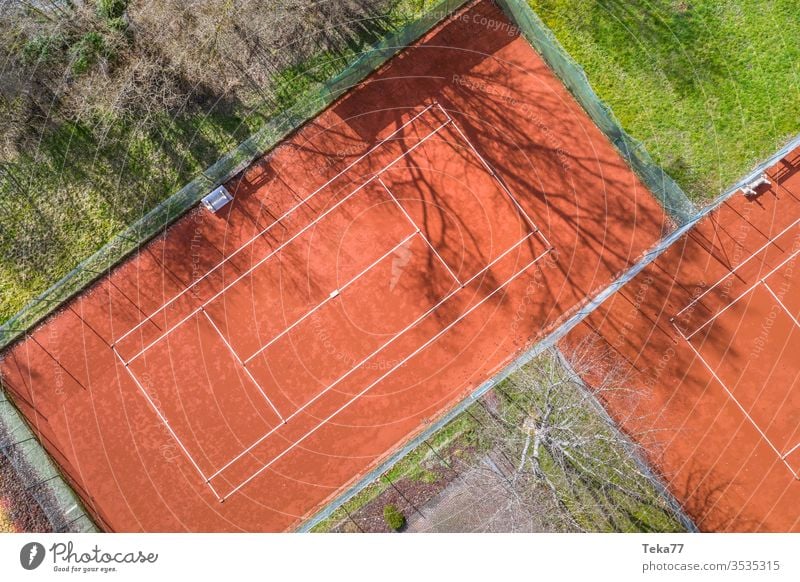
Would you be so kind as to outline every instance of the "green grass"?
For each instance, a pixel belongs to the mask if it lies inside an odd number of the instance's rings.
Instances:
[[[718,194],[800,131],[800,14],[795,0],[649,0],[528,0],[530,5],[554,33],[562,45],[585,70],[596,92],[612,109],[626,130],[643,142],[652,156],[695,201],[706,201]]]
[[[323,51],[290,68],[276,72],[271,83],[276,97],[268,103],[224,102],[172,116],[165,114],[135,121],[119,118],[98,118],[96,127],[52,119],[35,149],[0,162],[0,323],[6,320],[111,239],[116,234],[145,214],[260,127],[267,119],[292,106],[307,89],[338,74],[368,46],[382,36],[421,16],[432,7],[431,0],[397,0],[390,13],[338,51]],[[105,49],[95,36],[89,36],[77,45],[73,67],[88,67]],[[46,39],[27,47],[30,59],[44,58],[56,40]],[[103,2],[110,14],[117,12],[119,2]]]
[[[242,118],[229,113],[209,115],[198,119],[160,117],[147,129],[120,122],[113,124],[101,143],[87,127],[65,123],[46,136],[36,153],[19,156],[11,166],[14,178],[21,186],[18,190],[11,180],[4,181],[0,238],[0,321],[5,320],[120,231],[157,204],[253,131],[257,125],[256,117]]]

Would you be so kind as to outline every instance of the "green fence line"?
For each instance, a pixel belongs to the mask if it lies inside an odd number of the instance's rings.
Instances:
[[[468,0],[442,0],[417,19],[374,44],[339,74],[305,92],[290,109],[268,120],[264,126],[178,191],[119,234],[95,253],[80,263],[71,271],[0,326],[0,350],[4,349],[73,297],[161,232],[195,205],[209,191],[228,180],[245,168],[255,159],[271,149],[293,131],[318,114],[349,89],[373,72],[395,54],[418,39],[444,18],[465,4]]]
[[[599,97],[592,88],[584,71],[568,54],[545,24],[524,0],[497,0],[498,4],[568,89],[594,122],[608,138],[648,188],[654,194],[665,210],[678,225],[686,224],[698,211],[678,184],[653,161],[643,145],[625,132],[611,110]]]

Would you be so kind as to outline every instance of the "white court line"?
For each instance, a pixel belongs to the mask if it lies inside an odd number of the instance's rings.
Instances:
[[[144,347],[127,361],[129,363],[136,359],[170,334],[198,313],[203,310],[208,303],[214,300],[222,293],[228,290],[230,286],[239,282],[245,276],[250,275],[250,270],[223,288],[220,292],[216,294],[196,308],[161,335]],[[275,255],[314,225],[328,214],[346,202],[350,197],[355,195],[364,185],[362,185],[329,208],[296,234],[276,248],[257,263],[255,267],[260,266],[265,261]]]
[[[522,269],[513,275],[480,301],[452,322],[445,327],[393,367],[369,385],[312,429],[241,483],[224,495],[221,501],[223,501],[235,493],[292,450],[341,412],[404,364],[436,340],[488,300],[535,264],[552,250],[548,248]]]
[[[459,279],[447,263],[432,244],[426,235],[416,223],[379,176],[378,180],[382,186],[391,197],[394,202],[402,212],[410,223],[413,226],[446,269],[457,284],[463,287],[463,285]]]
[[[463,288],[459,287],[447,294],[429,309],[386,342],[364,358],[345,373],[286,418],[287,422],[299,414],[349,376],[357,371],[360,367],[393,343],[408,331],[421,322]],[[496,258],[480,271],[463,284],[467,285],[487,271],[505,256],[524,243],[534,234],[529,232],[525,237]],[[271,435],[278,428],[275,427],[257,440],[232,459],[215,473],[208,478],[211,480]],[[537,260],[551,251],[549,247],[545,252],[540,255]]]
[[[474,154],[480,161],[490,174],[501,187],[531,228],[543,241],[546,247],[551,248],[550,242],[541,230],[523,208],[516,197],[510,190],[503,179],[496,173],[494,169],[485,159],[445,109],[437,103],[440,110],[446,115],[448,120],[453,126]]]
[[[792,314],[779,297],[772,289],[766,281],[762,277],[761,282],[767,290],[774,298],[782,309],[791,319],[798,328],[800,328],[800,322],[796,319],[795,315]]]
[[[128,360],[129,364],[166,337],[173,331],[197,313],[203,308],[223,294],[288,245],[315,225],[326,216],[368,185],[381,174],[437,133],[446,126],[448,122],[446,122],[413,146],[406,152],[392,161],[346,196],[321,214],[311,222],[257,262],[207,300],[198,308],[194,310],[166,332],[154,340]]]
[[[195,469],[204,481],[210,488],[219,501],[224,500],[219,495],[214,487],[210,483],[208,479],[180,439],[172,428],[169,423],[140,382],[128,365],[117,351],[115,347],[111,346],[112,350],[147,401],[152,408]]]
[[[248,369],[216,324],[211,316],[205,310],[201,308],[201,311],[223,342],[229,351],[240,365],[250,379],[257,388],[263,397],[280,419],[281,421],[285,423],[285,419],[278,410],[267,395]]]
[[[739,409],[764,440],[788,469],[796,479],[800,479],[798,475],[790,465],[786,461],[777,448],[766,435],[744,407],[733,394],[733,393],[701,355],[699,351],[674,323],[673,325],[689,346],[696,356],[721,386]],[[749,361],[742,373],[744,374]],[[230,494],[225,494],[223,500]]]
[[[315,306],[269,341],[242,362],[244,366],[251,361],[270,346],[293,329],[310,316],[336,297],[340,297],[340,293],[384,260],[419,233],[413,232],[404,238],[392,248],[352,278],[335,290],[331,293],[321,302]]]
[[[740,263],[717,281],[717,282],[706,290],[673,316],[673,320],[677,318],[685,311],[700,300],[719,285],[725,280],[751,260],[757,256],[765,249],[771,245],[792,228],[800,222],[800,217],[777,234],[754,252],[745,260]]]
[[[714,321],[750,292],[756,287],[761,284],[774,273],[799,254],[800,254],[800,249],[797,249],[779,264],[760,279],[753,284],[729,303],[720,311],[715,314],[699,327],[687,336],[685,336],[688,341],[690,339],[708,325]],[[672,322],[676,329],[679,329],[675,321],[674,320],[677,315],[672,318]],[[684,335],[683,331],[681,330],[681,335]]]
[[[784,460],[787,457],[800,447],[800,443],[799,443],[792,448],[786,453],[783,456]]]
[[[116,340],[112,341],[111,346],[115,344],[143,325],[155,315],[167,307],[226,263],[232,258],[285,219],[354,166],[380,147],[391,140],[390,139],[436,105],[432,103],[399,127],[388,136],[372,147],[329,180],[278,217],[275,221],[255,235],[198,279],[151,314]]]

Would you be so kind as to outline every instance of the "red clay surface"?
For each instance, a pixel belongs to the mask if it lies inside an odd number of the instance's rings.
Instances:
[[[441,25],[228,184],[236,199],[218,216],[197,208],[9,351],[0,365],[6,387],[104,527],[119,531],[274,531],[293,528],[484,382],[632,264],[669,228],[662,210],[591,121],[496,7],[483,1]]]
[[[626,430],[642,442],[674,493],[702,530],[761,531],[800,531],[800,375],[800,290],[794,273],[800,260],[800,150],[795,151],[766,172],[773,182],[751,201],[738,193],[701,222],[610,299],[567,338],[570,344],[596,333],[632,371],[632,384],[639,396],[633,407],[630,398],[612,397],[605,404]]]

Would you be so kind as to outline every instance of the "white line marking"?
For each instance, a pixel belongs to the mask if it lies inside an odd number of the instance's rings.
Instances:
[[[245,365],[251,361],[269,347],[329,302],[340,295],[340,293],[388,257],[399,248],[405,244],[418,233],[414,232],[403,239],[391,249],[385,253],[339,288],[331,292],[329,296],[306,313],[262,346],[255,352],[244,360]]]
[[[379,176],[378,180],[381,185],[386,191],[405,216],[412,226],[413,226],[446,269],[451,276],[458,285],[463,286],[461,282],[445,260],[444,260],[423,231],[415,222],[399,201]]]
[[[688,341],[690,339],[708,325],[714,321],[750,292],[756,287],[782,267],[800,253],[800,249],[797,249],[774,268],[729,303],[720,311],[715,314],[699,327],[695,329],[692,333],[685,336]],[[678,329],[675,321],[672,321],[673,325]],[[727,274],[723,279],[731,275]],[[683,336],[683,331],[679,329],[679,330]]]
[[[546,247],[550,248],[551,244],[547,238],[536,224],[530,217],[521,205],[516,197],[490,164],[485,159],[479,152],[466,135],[452,118],[446,110],[439,105],[439,107],[445,114],[452,123],[454,127],[461,137],[466,143],[470,149],[505,192],[527,223],[533,230],[543,241]]]
[[[292,450],[363,395],[405,363],[436,340],[480,306],[535,264],[552,249],[547,249],[522,269],[513,275],[480,301],[436,334],[413,352],[407,356],[396,365],[369,385],[307,433],[237,486],[224,495],[222,499],[227,499]]]
[[[263,397],[283,423],[285,422],[284,418],[266,394],[260,385],[253,376],[244,363],[230,344],[211,316],[203,308],[201,311],[223,342],[229,351],[240,365],[250,379],[257,388]]]
[[[128,365],[117,351],[115,347],[111,346],[114,353],[123,365],[126,371],[157,415],[165,427],[203,480],[210,488],[219,501],[223,500],[209,481],[185,446],[172,428],[169,423],[140,382]]]
[[[766,282],[763,278],[761,282],[767,290],[775,299],[784,312],[788,315],[797,327],[800,328],[800,323],[796,318],[789,310],[778,296]]]
[[[800,443],[799,443],[793,447],[786,453],[783,456],[784,459],[793,453],[793,452],[799,448],[800,448]]]
[[[679,328],[673,322],[673,325],[689,346],[703,365],[726,392],[730,398],[773,451],[776,455],[796,478],[798,477],[794,470],[785,460],[777,448],[761,429],[754,419],[750,415],[744,407],[733,394],[732,392],[707,362],[687,337],[685,337]],[[743,375],[746,369],[749,365],[749,361],[742,372]],[[227,499],[228,494],[222,497]]]
[[[166,337],[173,331],[206,306],[242,280],[305,232],[314,226],[323,218],[369,184],[381,174],[405,156],[409,154],[426,140],[432,137],[445,127],[446,124],[439,127],[413,146],[406,152],[397,158],[363,183],[300,230],[257,262],[201,305],[173,327],[157,338],[127,361],[131,362],[140,356],[145,352]]]
[[[800,223],[800,217],[791,224],[785,228],[754,252],[745,260],[740,263],[721,278],[713,285],[707,289],[700,295],[694,299],[682,309],[673,316],[673,319],[678,318],[681,314],[703,298],[707,294],[751,260],[761,253],[765,249],[774,243],[788,231],[799,223]]]

